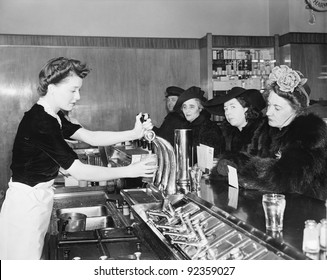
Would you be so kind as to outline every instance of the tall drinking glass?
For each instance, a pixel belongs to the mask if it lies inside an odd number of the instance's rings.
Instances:
[[[156,154],[150,153],[152,154],[141,154],[141,160],[150,158],[152,160],[146,165],[158,165],[158,159]],[[155,172],[152,177],[142,177],[142,182],[147,183],[153,184],[156,174],[156,172]]]
[[[285,196],[281,194],[264,194],[262,198],[262,202],[265,215],[266,230],[271,231],[282,231],[283,229],[283,222],[284,212],[286,204]]]

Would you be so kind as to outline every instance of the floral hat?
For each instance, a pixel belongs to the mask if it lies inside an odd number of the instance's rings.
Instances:
[[[310,87],[306,84],[307,80],[301,72],[292,69],[286,65],[280,65],[282,66],[277,66],[273,68],[270,74],[267,82],[270,87],[277,85],[280,91],[284,92],[290,97],[292,97],[292,100],[296,101],[301,107],[305,107],[309,106],[310,100],[309,96],[310,92]]]

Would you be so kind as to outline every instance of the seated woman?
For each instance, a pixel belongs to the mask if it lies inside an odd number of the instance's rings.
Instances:
[[[220,155],[225,149],[225,143],[223,135],[218,125],[214,122],[210,120],[210,114],[204,110],[203,104],[207,99],[203,96],[204,92],[198,87],[193,86],[188,89],[181,94],[176,103],[174,109],[176,111],[182,111],[185,117],[189,124],[184,128],[192,129],[193,133],[193,139],[194,153],[195,157],[194,162],[195,164],[197,162],[196,157],[196,147],[202,144],[209,146],[214,148],[214,156]]]
[[[266,103],[260,91],[253,89],[246,90],[240,87],[234,87],[224,95],[219,96],[207,101],[203,106],[212,114],[218,115],[226,117],[221,127],[225,138],[226,146],[226,151],[235,152],[243,151],[250,152],[249,147],[255,131],[262,120],[262,115],[261,110],[265,109]]]
[[[244,188],[286,193],[297,193],[323,200],[327,199],[327,126],[321,118],[305,111],[309,104],[309,96],[310,90],[306,83],[307,79],[303,78],[303,74],[283,65],[275,67],[269,77],[268,85],[264,93],[267,99],[267,118],[257,129],[251,143],[250,151],[255,151],[254,156],[247,153],[240,153],[236,156],[225,157],[218,162],[217,171],[226,176],[227,164],[237,167],[241,184]]]

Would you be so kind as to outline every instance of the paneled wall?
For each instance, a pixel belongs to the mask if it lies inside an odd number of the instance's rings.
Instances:
[[[281,36],[280,35],[281,56],[281,61],[285,62],[293,68],[302,72],[304,76],[308,79],[308,83],[311,89],[310,98],[316,100],[322,99],[327,101],[327,33],[288,33]]]
[[[1,107],[0,114],[1,118],[0,127],[0,189],[5,190],[11,175],[10,168],[12,146],[18,124],[23,115],[39,97],[36,92],[39,71],[46,61],[53,57],[64,56],[75,58],[86,62],[93,69],[84,81],[81,95],[81,99],[71,115],[87,128],[94,130],[123,130],[132,128],[135,121],[135,115],[139,112],[148,112],[155,123],[160,125],[166,113],[164,98],[164,93],[167,86],[174,85],[185,88],[195,85],[200,86],[200,52],[197,39],[162,39],[83,37],[42,36],[20,36],[0,35],[0,61],[1,65],[0,78],[0,95]]]
[[[327,101],[327,45],[319,44],[291,44],[291,64],[294,69],[301,69],[301,71],[308,79],[308,83],[311,89],[310,98],[316,100],[322,99]]]

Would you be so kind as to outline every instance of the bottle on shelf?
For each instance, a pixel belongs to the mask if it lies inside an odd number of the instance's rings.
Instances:
[[[258,50],[252,49],[241,49],[230,48],[226,49],[214,49],[212,57],[213,57],[213,67],[212,65],[213,73],[213,79],[216,79],[225,81],[226,78],[231,80],[238,79],[247,79],[260,76],[262,72],[268,75],[273,67],[275,62],[272,58],[273,56],[273,49],[262,49]],[[225,77],[224,79],[221,77]]]

